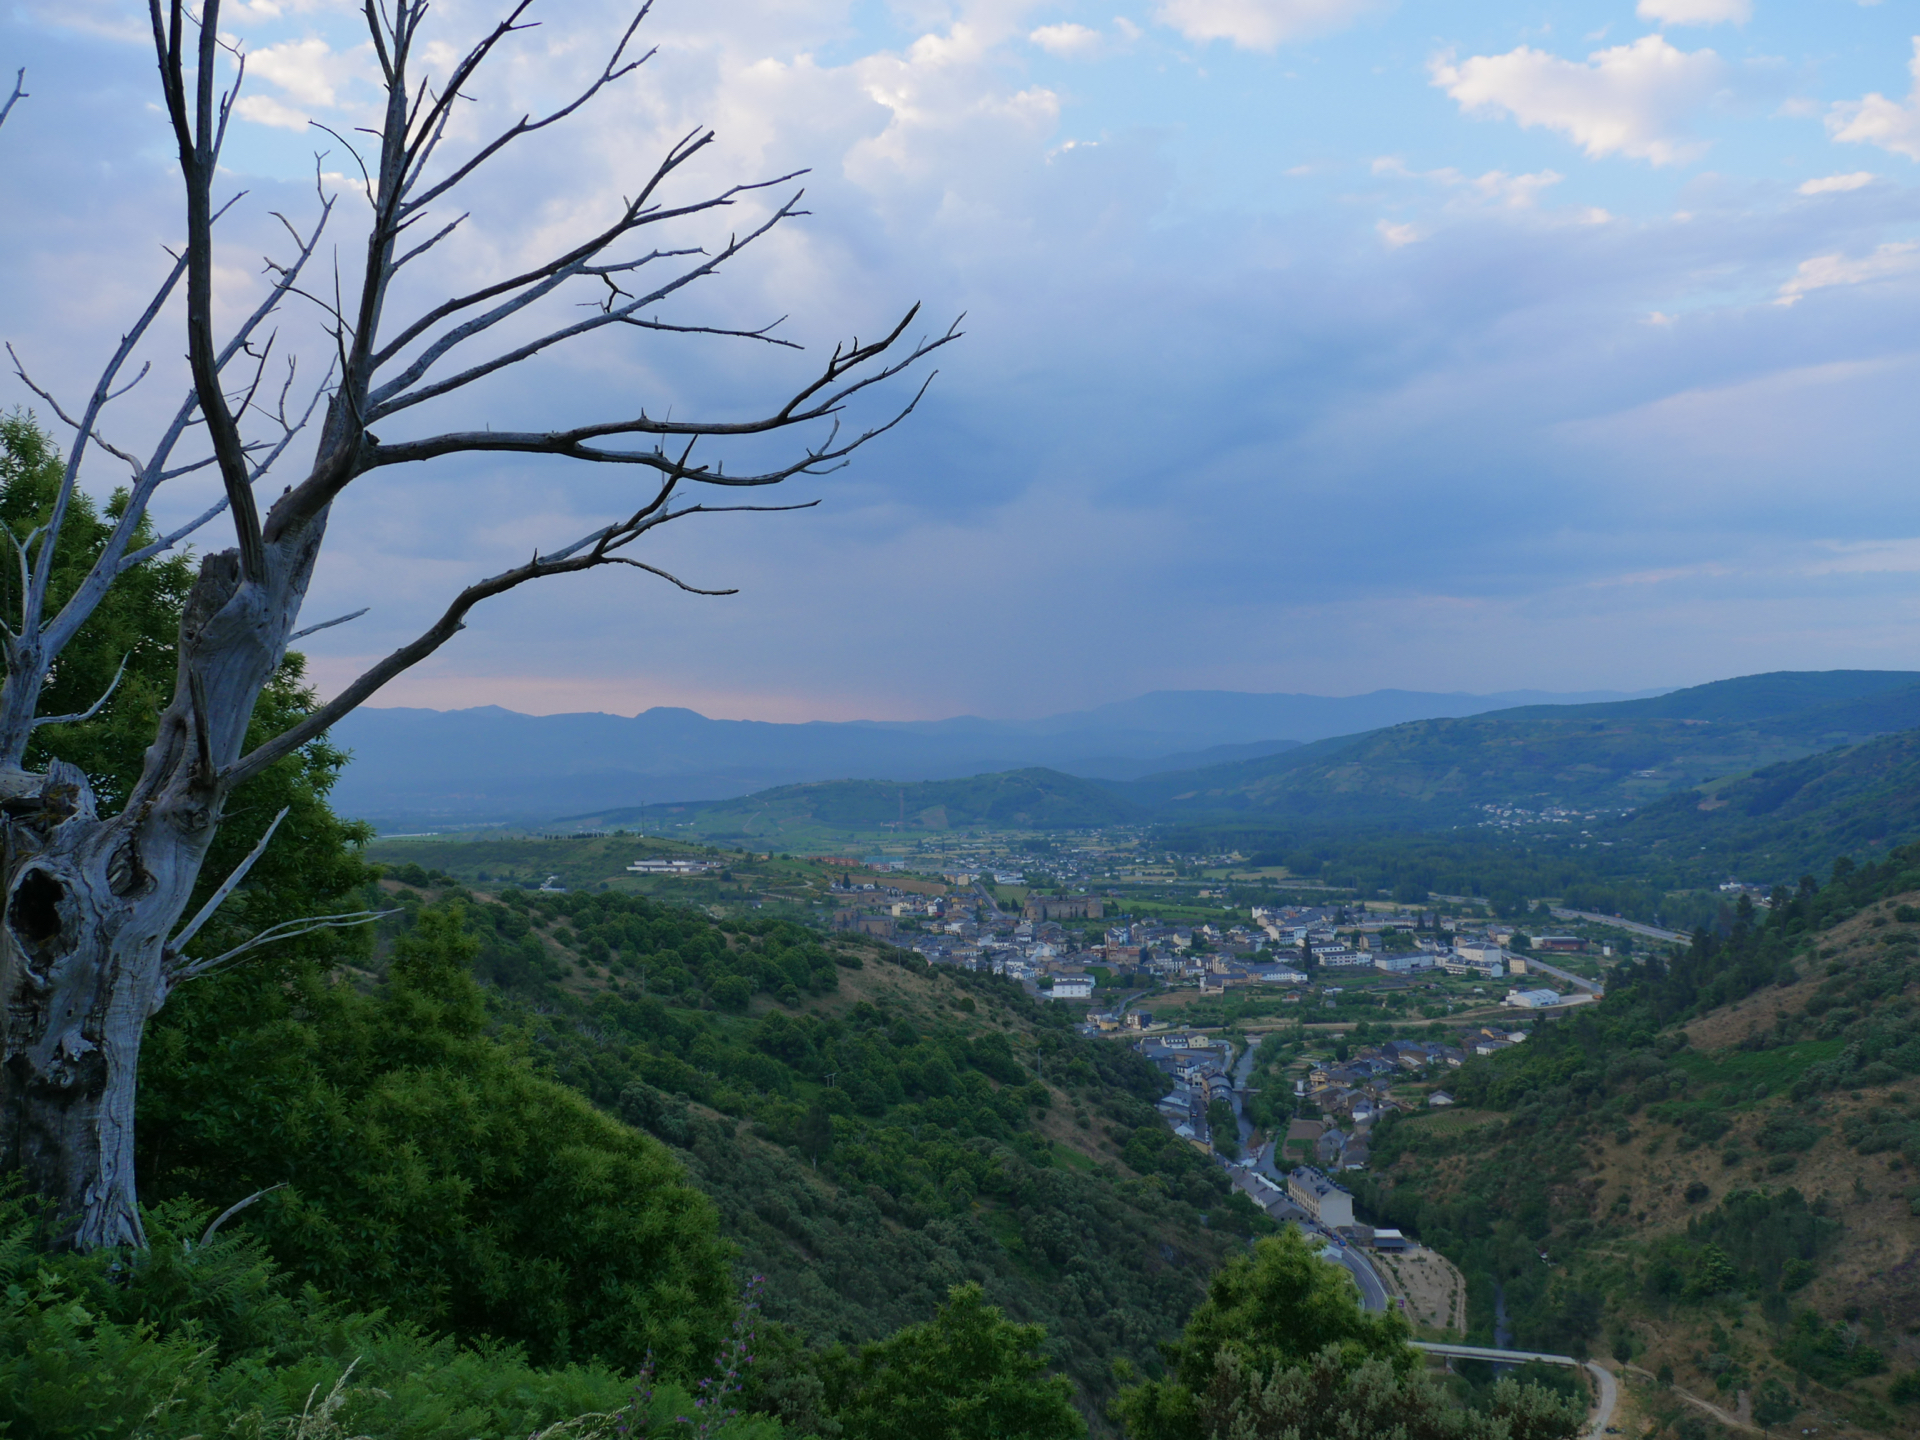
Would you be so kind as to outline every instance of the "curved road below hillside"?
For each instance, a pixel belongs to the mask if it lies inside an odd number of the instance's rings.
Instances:
[[[1611,1423],[1618,1402],[1618,1385],[1614,1376],[1602,1366],[1592,1361],[1583,1362],[1569,1356],[1483,1347],[1413,1341],[1414,1348],[1443,1356],[1484,1360],[1499,1363],[1519,1364],[1534,1362],[1585,1368],[1594,1380],[1596,1401],[1594,1411],[1586,1433],[1590,1437],[1602,1437]]]

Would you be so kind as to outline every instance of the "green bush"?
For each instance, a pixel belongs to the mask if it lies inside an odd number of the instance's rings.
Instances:
[[[495,1344],[465,1347],[407,1324],[340,1306],[279,1274],[255,1237],[225,1231],[203,1245],[208,1211],[182,1201],[147,1210],[149,1250],[44,1256],[35,1249],[34,1225],[19,1201],[0,1203],[0,1433],[39,1440],[92,1440],[172,1436],[369,1435],[385,1440],[514,1440],[585,1415],[606,1418],[576,1434],[611,1427],[636,1398],[634,1382],[599,1364],[537,1369],[517,1347]],[[701,1412],[687,1389],[672,1385],[647,1397],[648,1418],[656,1431]],[[776,1440],[779,1424],[759,1418],[721,1429],[727,1440]]]
[[[422,910],[416,930],[399,940],[386,984],[370,996],[307,974],[232,976],[185,995],[154,1026],[143,1061],[139,1135],[143,1193],[156,1200],[186,1195],[219,1204],[281,1184],[233,1223],[257,1232],[286,1271],[338,1299],[437,1330],[519,1343],[541,1364],[600,1358],[633,1368],[652,1350],[668,1375],[685,1375],[712,1353],[732,1313],[730,1267],[712,1209],[662,1145],[601,1113],[486,1033],[482,996],[465,969],[474,949],[453,910]]]

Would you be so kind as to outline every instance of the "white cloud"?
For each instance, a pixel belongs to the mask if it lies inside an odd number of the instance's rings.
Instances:
[[[1914,160],[1920,160],[1920,35],[1913,40],[1915,54],[1908,67],[1916,83],[1904,104],[1889,99],[1877,92],[1871,92],[1857,102],[1838,102],[1832,106],[1826,120],[1828,130],[1836,141],[1872,144]]]
[[[1382,219],[1376,223],[1376,230],[1389,248],[1400,248],[1417,242],[1424,238],[1424,233],[1412,224],[1394,224]]]
[[[1371,168],[1375,175],[1428,180],[1474,201],[1518,209],[1532,208],[1539,196],[1548,188],[1561,182],[1565,177],[1550,170],[1513,175],[1503,171],[1490,171],[1471,177],[1451,166],[1423,172],[1411,171],[1396,157],[1383,157],[1374,161]]]
[[[308,128],[309,116],[307,110],[296,110],[269,96],[258,94],[242,95],[234,109],[241,118],[260,125],[305,132]]]
[[[1819,289],[1868,283],[1920,270],[1920,242],[1899,242],[1880,245],[1871,255],[1855,259],[1836,253],[1814,257],[1801,263],[1793,276],[1780,287],[1778,304],[1792,305],[1808,293]]]
[[[1069,58],[1086,57],[1098,51],[1103,43],[1099,32],[1083,25],[1071,23],[1063,23],[1041,27],[1031,32],[1028,38],[1035,45],[1053,55]]]
[[[1809,196],[1852,191],[1863,187],[1878,178],[1872,173],[1862,171],[1809,179],[1797,187],[1799,194]]]
[[[1201,42],[1224,39],[1245,50],[1270,51],[1285,42],[1342,28],[1373,7],[1373,0],[1164,0],[1155,17],[1192,41]]]
[[[1641,19],[1675,25],[1710,25],[1722,23],[1743,24],[1752,17],[1751,0],[1640,0],[1635,12]]]
[[[1712,49],[1684,53],[1655,34],[1634,42],[1593,53],[1583,65],[1524,45],[1504,55],[1471,57],[1457,64],[1444,55],[1430,65],[1435,81],[1467,111],[1506,112],[1525,129],[1538,125],[1564,133],[1594,159],[1615,153],[1665,166],[1696,158],[1707,146],[1678,135],[1684,115],[1706,101],[1721,83],[1726,66]]]

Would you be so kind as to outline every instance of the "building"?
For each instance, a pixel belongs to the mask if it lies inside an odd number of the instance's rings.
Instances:
[[[1330,1228],[1354,1225],[1352,1195],[1315,1168],[1301,1166],[1288,1173],[1287,1182],[1288,1196],[1321,1225]]]
[[[1540,935],[1533,938],[1531,943],[1535,950],[1565,953],[1582,953],[1586,947],[1586,943],[1581,937],[1558,935]]]
[[[1372,1232],[1371,1241],[1372,1247],[1378,1250],[1402,1251],[1407,1248],[1408,1243],[1403,1233],[1396,1229],[1377,1229]]]
[[[1505,1005],[1520,1008],[1543,1008],[1560,1004],[1563,997],[1557,992],[1547,989],[1536,989],[1530,990],[1512,989],[1506,994]]]
[[[1091,976],[1060,976],[1055,978],[1050,994],[1054,1000],[1075,999],[1091,999],[1094,987],[1094,982]]]
[[[1439,1090],[1435,1090],[1428,1095],[1426,1102],[1429,1107],[1440,1108],[1454,1105],[1456,1103],[1453,1097],[1446,1092]]]
[[[689,858],[645,859],[632,863],[626,867],[628,872],[643,875],[691,875],[700,874],[718,868],[718,863]]]
[[[1143,1030],[1154,1024],[1152,1012],[1133,1010],[1127,1013],[1126,1018],[1127,1029]]]
[[[1322,969],[1330,969],[1372,967],[1374,962],[1373,957],[1369,952],[1356,950],[1343,945],[1334,945],[1321,949],[1316,947],[1313,958]]]
[[[1043,896],[1036,893],[1029,895],[1023,908],[1023,917],[1028,920],[1041,921],[1076,919],[1101,919],[1104,914],[1104,902],[1099,898],[1087,895],[1069,896]]]

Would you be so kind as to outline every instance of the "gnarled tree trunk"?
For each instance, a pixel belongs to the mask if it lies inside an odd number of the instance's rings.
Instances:
[[[387,323],[395,284],[469,217],[423,224],[500,151],[565,119],[645,62],[629,52],[645,3],[613,45],[604,69],[568,102],[542,117],[525,116],[461,155],[442,154],[455,110],[492,52],[523,31],[532,0],[510,0],[505,16],[439,75],[423,76],[415,56],[426,0],[394,0],[362,7],[386,96],[364,185],[370,208],[363,273],[332,301],[299,283],[335,203],[328,195],[288,263],[271,265],[267,297],[220,343],[214,329],[214,184],[239,81],[218,89],[223,47],[219,0],[148,0],[166,113],[179,149],[187,233],[172,270],[123,337],[77,416],[25,380],[76,433],[48,523],[16,543],[25,580],[18,617],[0,617],[7,679],[0,689],[0,1004],[0,1169],[19,1172],[51,1210],[60,1242],[85,1248],[141,1240],[132,1169],[135,1083],[143,1028],[173,987],[253,946],[300,932],[280,925],[219,958],[191,961],[178,953],[224,892],[180,927],[229,794],[330,726],[459,632],[477,603],[531,581],[623,564],[707,595],[632,553],[658,527],[690,515],[810,506],[689,503],[686,486],[736,491],[829,472],[912,413],[919,393],[881,422],[842,430],[846,410],[959,333],[899,344],[918,307],[877,340],[840,345],[780,403],[752,419],[706,420],[629,414],[565,430],[418,431],[385,444],[368,427],[406,431],[434,402],[594,331],[711,336],[800,349],[771,330],[670,323],[658,311],[801,211],[797,190],[712,248],[650,242],[652,226],[718,213],[793,175],[669,204],[665,189],[715,138],[691,131],[611,211],[606,226],[524,271],[428,303],[400,325]],[[541,455],[615,467],[639,481],[634,495],[591,532],[464,588],[429,629],[378,662],[289,730],[242,754],[254,706],[291,643],[333,501],[363,476],[463,453]],[[84,776],[66,765],[29,775],[22,762],[35,726],[91,717],[38,715],[47,674],[120,576],[226,513],[237,545],[204,561],[182,619],[174,690],[137,783],[119,815],[99,817]],[[108,446],[95,427],[127,367],[183,278],[190,390],[144,459]],[[62,521],[90,445],[126,461],[134,478],[112,536],[71,595],[56,606],[49,592]],[[324,310],[333,364],[301,415],[287,411],[292,365],[276,402],[266,378],[272,317],[296,292]],[[187,526],[136,549],[154,492],[169,479],[213,466],[224,499]],[[797,430],[812,436],[784,463],[729,472],[694,449]],[[253,492],[319,409],[325,415],[311,466],[260,515]],[[372,918],[361,914],[289,923],[315,929]],[[183,459],[174,452],[188,439],[209,453]]]
[[[134,1109],[141,1037],[180,974],[182,958],[170,949],[220,821],[221,773],[238,758],[253,706],[281,659],[316,546],[270,547],[268,571],[299,583],[244,584],[233,551],[207,557],[182,616],[176,689],[135,789],[118,816],[99,817],[85,775],[60,761],[40,777],[16,770],[0,775],[6,901],[0,927],[0,992],[5,1006],[0,1068],[0,1170],[19,1171],[28,1189],[48,1206],[54,1243],[82,1248],[143,1242],[133,1174]]]

